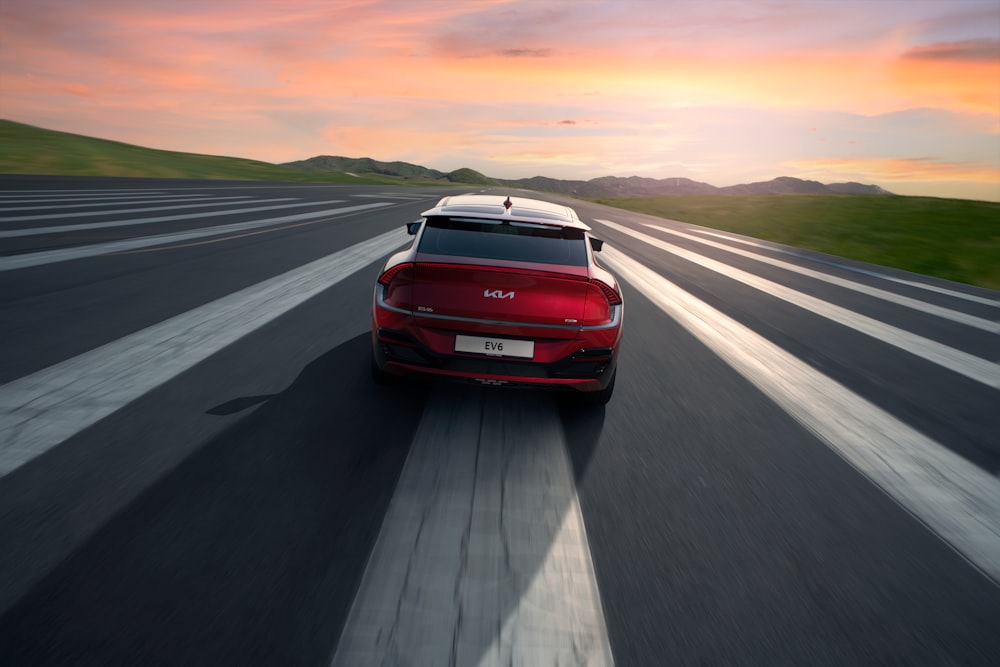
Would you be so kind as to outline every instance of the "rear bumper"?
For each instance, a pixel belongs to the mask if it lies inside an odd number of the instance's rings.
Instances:
[[[584,392],[599,391],[607,387],[614,375],[617,361],[617,347],[581,347],[560,359],[550,362],[541,362],[460,354],[444,354],[432,350],[415,336],[406,332],[378,326],[377,322],[373,327],[372,336],[375,361],[382,370],[399,375],[436,377],[487,385],[573,390]]]

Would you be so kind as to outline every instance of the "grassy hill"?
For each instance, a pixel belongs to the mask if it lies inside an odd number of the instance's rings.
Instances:
[[[408,180],[438,181],[445,178],[446,174],[440,171],[413,164],[400,161],[388,162],[382,162],[369,158],[349,158],[337,156],[322,155],[311,158],[282,164],[282,167],[318,174],[333,172],[388,176]]]
[[[469,168],[461,168],[448,173],[414,164],[400,161],[386,162],[377,161],[370,158],[349,158],[337,156],[322,155],[304,160],[286,163],[281,166],[314,173],[337,172],[364,174],[376,174],[395,177],[410,181],[417,180],[434,182],[443,181],[454,183],[477,185],[493,185],[501,183]]]
[[[124,143],[43,129],[6,120],[0,120],[0,173],[61,175],[217,179],[346,183],[399,184],[398,179],[370,174],[358,177],[339,173],[309,173],[260,161],[151,149]]]

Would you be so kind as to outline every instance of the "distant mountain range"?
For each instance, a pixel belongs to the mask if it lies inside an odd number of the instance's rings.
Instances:
[[[685,178],[600,177],[586,181],[557,179],[539,176],[514,180],[495,179],[466,167],[448,173],[405,162],[382,162],[371,159],[322,156],[278,165],[254,160],[151,149],[119,142],[41,128],[0,118],[0,173],[171,178],[196,178],[345,183],[395,183],[400,179],[408,181],[465,184],[520,188],[593,198],[669,195],[726,194],[842,194],[883,195],[892,194],[877,186],[854,183],[825,184],[789,177],[722,188]]]
[[[886,195],[893,194],[878,186],[852,182],[828,184],[790,177],[781,177],[768,181],[724,187],[719,187],[685,178],[654,179],[650,178],[606,176],[585,181],[577,180],[563,180],[538,176],[524,179],[510,180],[491,178],[471,169],[465,168],[448,173],[405,162],[382,162],[367,158],[350,158],[324,155],[293,162],[285,163],[280,166],[307,172],[332,172],[362,174],[377,174],[419,181],[434,181],[516,187],[584,197],[610,197],[711,194],[721,195],[808,194]]]

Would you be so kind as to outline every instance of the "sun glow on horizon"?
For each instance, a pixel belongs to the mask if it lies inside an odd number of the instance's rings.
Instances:
[[[4,116],[20,122],[172,150],[219,153],[281,163],[325,153],[423,162],[435,168],[469,166],[504,179],[547,174],[563,178],[603,175],[695,178],[721,185],[786,175],[826,174],[832,180],[864,180],[881,184],[965,182],[1000,200],[1000,4],[977,0],[910,2],[904,18],[883,2],[826,3],[683,2],[641,3],[637,0],[560,2],[513,0],[469,3],[430,1],[417,8],[398,0],[334,1],[307,0],[280,10],[270,2],[176,1],[168,4],[99,0],[85,5],[67,0],[43,0],[0,6],[0,101]]]

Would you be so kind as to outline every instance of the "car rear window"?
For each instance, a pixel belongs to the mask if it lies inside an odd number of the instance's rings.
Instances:
[[[583,230],[537,224],[472,218],[430,217],[426,221],[418,249],[419,252],[434,254],[561,265],[587,266],[586,242]]]

